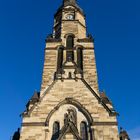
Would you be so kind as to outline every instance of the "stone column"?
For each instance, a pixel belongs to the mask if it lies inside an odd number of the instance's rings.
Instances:
[[[91,140],[91,129],[89,127],[88,132],[88,140]]]
[[[49,128],[47,127],[46,126],[44,130],[45,132],[45,136],[44,140],[48,140],[48,138]]]
[[[95,140],[94,128],[95,127],[91,126],[90,131],[90,140]]]

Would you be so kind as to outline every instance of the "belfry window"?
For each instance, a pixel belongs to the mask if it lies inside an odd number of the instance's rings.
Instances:
[[[66,44],[66,60],[69,62],[73,62],[74,60],[74,54],[73,50],[74,42],[74,37],[70,35],[67,37]]]
[[[52,139],[50,140],[57,140],[59,136],[59,132],[60,128],[59,122],[54,122],[53,127]]]
[[[78,48],[77,51],[77,64],[79,69],[82,70],[83,70],[83,52],[82,48]]]
[[[58,53],[57,64],[57,72],[60,73],[61,73],[62,69],[63,59],[63,47],[61,47],[58,49]]]
[[[87,123],[82,121],[80,125],[80,135],[82,139],[83,140],[88,140],[88,136],[87,127]]]

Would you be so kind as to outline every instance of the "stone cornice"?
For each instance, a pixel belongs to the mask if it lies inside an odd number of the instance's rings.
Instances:
[[[108,125],[116,125],[117,127],[118,123],[116,122],[95,122],[94,121],[93,126],[100,126],[100,125],[102,126],[105,125],[103,126]]]
[[[85,38],[83,39],[78,39],[77,41],[81,43],[85,43],[86,42],[87,43],[88,42],[92,43],[90,42],[94,42],[94,39],[90,38]]]
[[[46,43],[50,43],[61,42],[63,40],[61,39],[52,38],[48,38],[44,41],[46,41]]]
[[[45,126],[45,123],[43,122],[29,122],[25,123],[22,123],[22,126]]]
[[[49,47],[45,48],[45,50],[57,50],[59,48],[55,47]],[[95,48],[91,47],[86,48],[88,47],[83,47],[83,50],[93,50]],[[76,50],[78,48],[74,47],[73,50]],[[66,50],[65,46],[64,49],[65,50]]]
[[[24,122],[26,123],[22,123],[22,126],[30,127],[33,126],[42,126],[46,127],[45,122]],[[99,125],[104,126],[102,125],[107,126],[113,125],[114,127],[114,125],[116,126],[119,124],[116,122],[93,122],[92,126],[101,126]]]

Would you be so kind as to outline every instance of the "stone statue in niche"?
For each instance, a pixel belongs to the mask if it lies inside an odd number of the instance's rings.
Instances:
[[[69,109],[68,109],[66,114],[64,116],[64,124],[68,124],[70,122],[74,124],[75,126],[77,123],[77,117],[76,110],[73,108]]]

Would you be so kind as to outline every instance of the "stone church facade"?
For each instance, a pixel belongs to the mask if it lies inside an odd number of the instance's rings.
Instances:
[[[26,106],[26,110],[22,114],[23,119],[21,129],[20,136],[20,140],[119,140],[118,124],[116,118],[117,114],[113,107],[111,102],[105,94],[99,92],[95,58],[94,51],[94,41],[91,35],[87,35],[86,28],[85,14],[81,8],[77,4],[76,0],[63,0],[63,4],[59,8],[54,17],[54,23],[53,34],[48,36],[46,40],[45,55],[44,66],[42,79],[41,92],[35,92],[31,99],[29,101]]]

